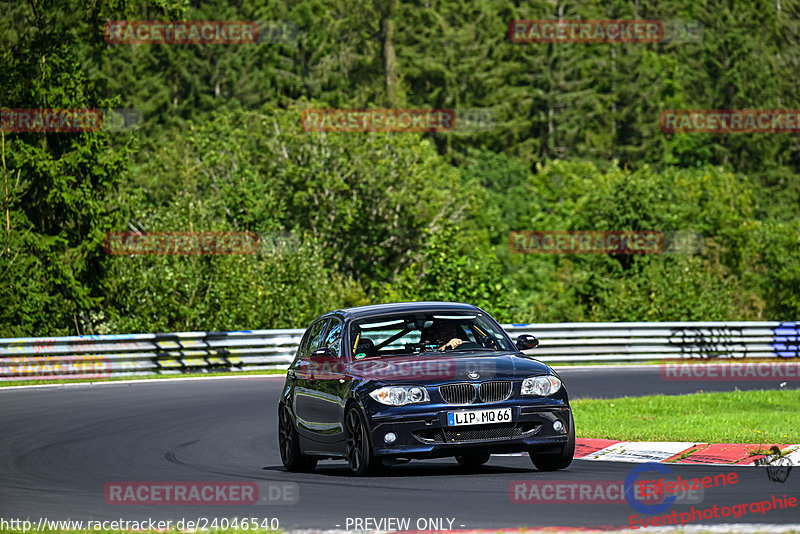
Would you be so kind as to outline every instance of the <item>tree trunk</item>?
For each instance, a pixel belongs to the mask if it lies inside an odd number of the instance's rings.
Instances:
[[[396,87],[397,83],[396,66],[396,60],[393,42],[393,37],[394,23],[393,19],[395,11],[395,0],[375,0],[376,11],[380,13],[380,34],[382,53],[385,88],[385,102],[388,107],[395,107],[397,104],[397,94]]]

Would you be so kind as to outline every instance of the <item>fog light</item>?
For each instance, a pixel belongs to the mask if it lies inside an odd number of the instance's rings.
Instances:
[[[385,433],[384,440],[387,444],[391,444],[395,442],[397,437],[395,433],[391,432],[390,432],[386,434]]]
[[[553,424],[553,429],[558,433],[563,433],[564,431],[564,426],[562,422],[560,421],[555,421]]]

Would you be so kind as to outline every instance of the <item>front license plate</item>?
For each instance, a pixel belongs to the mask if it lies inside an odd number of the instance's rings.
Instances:
[[[448,412],[448,426],[472,425],[498,423],[512,422],[512,412],[511,408],[500,408],[498,409],[476,410],[452,412]]]

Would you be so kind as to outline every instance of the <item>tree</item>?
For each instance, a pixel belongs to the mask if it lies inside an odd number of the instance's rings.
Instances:
[[[2,170],[5,189],[4,206],[6,225],[0,255],[0,310],[0,322],[4,335],[27,335],[63,333],[82,333],[92,325],[87,311],[100,305],[104,283],[105,258],[102,250],[103,228],[124,219],[124,206],[119,206],[114,199],[118,185],[123,180],[128,153],[124,141],[121,150],[111,150],[111,134],[106,131],[2,133]],[[102,45],[99,21],[109,6],[81,6],[74,1],[62,15],[55,2],[30,2],[8,6],[16,27],[3,29],[0,53],[5,73],[0,84],[5,108],[50,109],[102,108],[113,104],[102,99],[101,90],[87,74],[81,60],[90,57]]]

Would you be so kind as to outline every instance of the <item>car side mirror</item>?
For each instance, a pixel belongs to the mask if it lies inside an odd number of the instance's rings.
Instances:
[[[331,358],[336,358],[338,357],[333,350],[329,347],[323,347],[315,350],[311,353],[310,358],[312,360],[328,360]]]
[[[539,344],[539,340],[535,336],[527,334],[523,334],[517,338],[516,344],[517,348],[521,351],[536,348]]]

